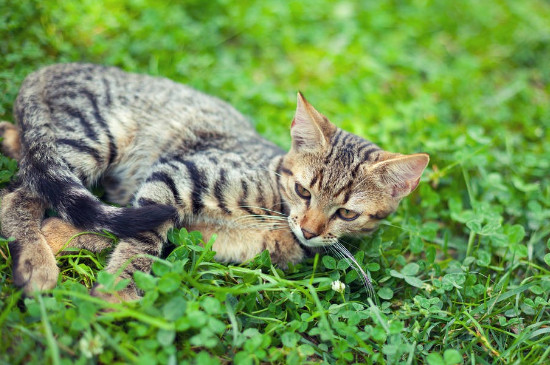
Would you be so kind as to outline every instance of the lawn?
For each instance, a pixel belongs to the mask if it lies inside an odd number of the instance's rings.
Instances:
[[[0,242],[0,363],[37,363],[250,364],[268,363],[507,364],[544,364],[550,361],[550,6],[545,0],[457,1],[334,1],[328,0],[264,1],[42,0],[0,0],[0,119],[13,121],[12,105],[24,76],[41,66],[58,62],[83,61],[119,66],[125,70],[165,76],[227,100],[251,118],[260,133],[285,148],[289,147],[289,126],[295,107],[296,90],[301,90],[316,107],[339,126],[363,136],[392,151],[429,153],[432,159],[417,190],[368,238],[345,241],[359,263],[370,272],[376,295],[370,298],[356,272],[342,259],[322,254],[284,271],[272,266],[266,252],[244,265],[217,264],[197,232],[174,231],[170,238],[178,247],[168,258],[155,263],[151,274],[136,274],[136,281],[145,294],[141,302],[109,305],[87,294],[95,281],[109,285],[111,278],[100,272],[109,253],[72,252],[58,259],[62,271],[57,288],[33,299],[24,298],[12,283],[11,260],[6,239]],[[17,171],[15,162],[0,156],[0,182],[4,187]],[[332,282],[340,279],[346,286],[342,293],[332,290]]]

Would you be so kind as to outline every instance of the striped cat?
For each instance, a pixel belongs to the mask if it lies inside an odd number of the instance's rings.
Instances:
[[[106,271],[120,274],[120,278],[131,278],[136,270],[149,271],[152,261],[147,255],[159,256],[169,228],[178,227],[201,231],[206,240],[216,232],[218,237],[213,246],[217,259],[224,262],[244,262],[267,248],[274,263],[283,266],[300,261],[310,249],[337,245],[341,235],[372,232],[379,221],[395,210],[400,200],[416,187],[429,158],[426,154],[403,155],[384,151],[371,142],[339,129],[298,94],[297,107],[291,127],[292,146],[288,154],[258,135],[242,115],[223,101],[166,79],[127,73],[115,68],[86,64],[61,64],[44,68],[26,77],[15,103],[14,112],[18,127],[5,122],[0,125],[4,153],[18,160],[20,169],[17,181],[3,195],[1,211],[2,233],[16,239],[10,244],[14,282],[28,294],[37,289],[49,289],[56,285],[59,271],[54,256],[73,235],[84,230],[94,231],[107,230],[122,238],[110,257]],[[82,235],[71,241],[71,245],[96,251],[106,248],[110,243],[95,235]],[[92,293],[111,301],[139,299],[136,286],[132,282],[115,296],[106,294],[96,287]],[[86,189],[99,183],[105,188],[105,199],[122,207],[105,205]],[[54,208],[60,217],[43,219],[46,208]]]

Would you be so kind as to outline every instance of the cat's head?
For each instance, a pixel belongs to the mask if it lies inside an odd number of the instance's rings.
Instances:
[[[429,161],[429,156],[423,153],[406,155],[384,151],[371,142],[338,128],[309,104],[302,94],[298,94],[297,110],[291,126],[292,147],[283,160],[279,170],[281,185],[280,189],[289,209],[289,225],[296,236],[305,246],[316,247],[331,245],[342,235],[366,233],[373,231],[379,222],[395,210],[401,199],[415,189],[419,182],[422,173]]]

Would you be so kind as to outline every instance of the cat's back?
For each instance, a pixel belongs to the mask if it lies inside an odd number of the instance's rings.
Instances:
[[[197,130],[206,130],[235,135],[248,134],[251,128],[245,117],[227,103],[215,97],[205,94],[187,86],[165,78],[125,72],[117,68],[92,64],[68,63],[48,66],[41,69],[28,76],[22,86],[16,105],[24,108],[25,97],[41,97],[50,110],[57,127],[66,127],[68,119],[75,119],[79,123],[85,122],[92,123],[103,122],[117,130],[121,130],[125,133],[138,130],[145,134],[190,133]]]

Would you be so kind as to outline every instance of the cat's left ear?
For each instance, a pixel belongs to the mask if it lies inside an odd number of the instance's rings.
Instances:
[[[297,98],[297,109],[291,127],[292,149],[298,152],[311,152],[320,150],[328,146],[330,142],[330,139],[337,129],[327,118],[316,110],[305,98],[299,91]]]
[[[411,193],[418,185],[422,174],[429,161],[429,155],[424,153],[420,153],[409,155],[395,155],[375,164],[372,168],[372,172],[376,173],[384,186],[388,186],[391,190],[392,198],[400,199]]]

